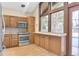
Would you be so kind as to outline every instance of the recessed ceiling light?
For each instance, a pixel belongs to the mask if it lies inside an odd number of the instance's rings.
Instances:
[[[25,5],[26,4],[21,4],[21,8],[22,6],[24,9]]]

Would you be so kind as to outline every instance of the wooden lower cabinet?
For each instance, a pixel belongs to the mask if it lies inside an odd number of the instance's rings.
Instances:
[[[54,53],[60,55],[61,51],[61,45],[60,38],[58,37],[50,37],[49,43],[50,41],[49,46],[49,50]]]
[[[49,35],[39,34],[35,33],[37,34],[34,34],[34,42],[37,46],[38,44],[39,46],[44,48],[53,53],[57,55],[65,55],[66,51],[65,50],[66,45],[65,47],[65,42],[66,42],[64,37],[58,36],[53,36]]]
[[[48,51],[49,47],[49,36],[45,36],[45,49],[47,49]]]
[[[9,35],[4,35],[4,39],[3,43],[6,47],[7,48],[11,47],[10,46],[10,39]]]
[[[3,43],[6,48],[14,47],[18,46],[18,36],[17,38],[16,34],[5,34]]]
[[[38,45],[39,45],[40,41],[38,40],[40,40],[38,35],[35,35],[34,39],[34,43]]]
[[[34,36],[31,32],[30,34],[29,39],[30,40],[30,44],[33,44],[34,42]]]
[[[41,35],[40,36],[40,41],[39,42],[41,43],[39,43],[41,47],[43,47],[44,49],[45,45],[45,37]]]
[[[18,40],[16,39],[12,39],[11,43],[12,47],[14,47],[18,46]]]

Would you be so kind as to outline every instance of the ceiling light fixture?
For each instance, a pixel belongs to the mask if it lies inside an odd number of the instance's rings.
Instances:
[[[25,5],[26,4],[21,4],[21,8],[22,6],[24,9]]]

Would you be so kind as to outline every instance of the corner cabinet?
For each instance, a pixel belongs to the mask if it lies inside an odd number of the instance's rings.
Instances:
[[[34,42],[35,44],[40,46],[40,47],[44,48],[53,53],[57,55],[65,55],[66,53],[66,34],[55,34],[49,33],[45,33],[37,32],[39,33],[34,33]]]
[[[33,32],[35,32],[35,17],[29,16],[28,18],[27,16],[28,27],[28,31],[30,34],[29,38],[30,40],[31,45],[33,42],[34,44],[34,37]]]

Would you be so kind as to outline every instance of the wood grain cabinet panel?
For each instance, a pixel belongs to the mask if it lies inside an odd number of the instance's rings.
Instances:
[[[39,39],[40,41],[39,36],[40,35],[35,35],[34,42],[36,45],[39,45],[40,43]]]
[[[11,39],[11,47],[14,47],[19,45],[18,39],[18,35],[16,34],[12,34],[11,37],[10,41]]]
[[[3,43],[6,48],[9,48],[10,46],[10,41],[9,37],[6,37],[5,35]]]
[[[3,45],[7,48],[8,48],[12,45],[10,45],[10,41],[11,35],[7,34],[5,34],[4,37]]]
[[[48,51],[49,47],[49,39],[50,41],[49,36],[45,36],[45,49],[47,49]]]
[[[41,35],[40,36],[40,46],[44,48],[45,48],[45,37]]]
[[[59,37],[51,37],[50,40],[50,44],[49,45],[50,49],[49,47],[50,51],[51,51],[56,54],[60,55],[61,53],[61,42],[59,41],[61,41]]]
[[[15,47],[18,46],[18,41],[15,37],[15,39],[11,39],[11,47]]]
[[[29,39],[30,40],[30,44],[33,44],[34,42],[34,36],[31,32],[30,34]]]
[[[10,17],[6,15],[4,16],[5,26],[6,27],[10,27]]]
[[[10,21],[11,19],[10,23],[11,25],[10,26],[14,28],[18,27],[17,26],[17,22],[18,18],[13,16],[10,16]]]
[[[4,37],[3,45],[7,48],[14,47],[19,45],[18,42],[18,36],[15,34],[5,34]]]

